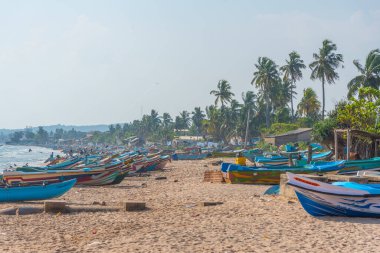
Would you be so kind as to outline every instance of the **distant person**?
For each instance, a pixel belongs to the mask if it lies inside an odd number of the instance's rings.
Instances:
[[[32,149],[29,149],[29,152],[32,152]]]

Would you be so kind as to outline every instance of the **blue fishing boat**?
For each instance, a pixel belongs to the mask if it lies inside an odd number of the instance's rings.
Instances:
[[[281,174],[285,174],[286,172],[290,172],[302,174],[319,173],[336,172],[344,168],[346,162],[342,161],[336,161],[332,162],[315,162],[312,164],[308,164],[300,166],[281,166],[259,167],[253,167],[243,166],[235,164],[225,163],[222,164],[221,169],[223,176],[226,182],[230,183],[253,184],[279,184]]]
[[[361,184],[350,182],[338,182],[331,184],[325,183],[307,178],[303,176],[287,173],[288,180],[288,184],[294,187],[297,196],[304,210],[313,216],[338,216],[361,217],[380,217],[380,184]]]
[[[255,162],[256,164],[261,165],[266,165],[264,166],[271,165],[284,165],[288,163],[289,163],[289,156],[292,156],[292,158],[296,158],[302,161],[306,162],[307,160],[307,155],[303,153],[290,153],[288,157],[281,155],[276,155],[266,156],[256,157]],[[318,161],[325,160],[331,157],[332,153],[332,151],[325,151],[327,152],[313,153],[312,156],[311,160],[314,161]]]
[[[172,159],[176,161],[179,160],[199,160],[204,159],[211,155],[208,153],[175,153],[174,155],[173,153]]]
[[[66,181],[57,183],[53,183],[45,185],[41,182],[41,185],[21,186],[13,186],[9,187],[5,186],[0,188],[0,202],[13,202],[20,201],[41,200],[48,199],[58,197],[62,195],[71,189],[76,183],[76,179]]]

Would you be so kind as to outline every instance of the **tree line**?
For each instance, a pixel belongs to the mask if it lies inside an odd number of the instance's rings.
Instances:
[[[313,55],[313,60],[307,65],[296,51],[290,52],[283,66],[279,66],[269,57],[259,57],[257,62],[254,66],[251,85],[255,88],[238,95],[232,92],[231,84],[226,80],[219,80],[215,89],[210,91],[210,95],[214,96],[214,102],[204,108],[196,107],[191,111],[181,111],[178,115],[173,117],[168,113],[159,114],[157,110],[152,109],[150,113],[143,115],[141,119],[123,124],[110,125],[108,132],[94,132],[92,138],[92,142],[99,143],[121,144],[126,137],[137,136],[143,141],[162,142],[170,141],[177,135],[195,135],[202,136],[208,140],[227,143],[234,138],[245,139],[247,130],[248,138],[256,136],[281,133],[301,127],[312,127],[315,139],[322,141],[330,139],[334,127],[345,127],[356,128],[372,132],[380,133],[378,128],[380,73],[380,49],[370,51],[363,66],[358,60],[352,61],[358,72],[347,85],[347,98],[341,101],[328,113],[325,109],[325,85],[335,83],[339,78],[338,70],[343,67],[343,55],[338,52],[337,45],[329,40],[324,40],[321,47]],[[310,80],[318,80],[322,88],[321,101],[312,87],[305,88],[299,103],[295,106],[294,101],[296,94],[297,82],[304,78],[303,72],[308,66],[311,71]],[[45,138],[46,134],[41,134],[40,129],[36,135],[38,140]]]
[[[219,80],[215,89],[209,92],[215,97],[214,103],[205,108],[195,107],[191,112],[183,111],[173,118],[167,113],[160,114],[155,110],[151,110],[150,114],[143,115],[142,119],[127,123],[122,126],[110,126],[110,132],[94,136],[97,141],[112,141],[130,136],[138,136],[144,140],[157,141],[165,141],[172,140],[174,136],[183,134],[194,135],[201,135],[210,140],[228,143],[234,137],[244,139],[248,128],[248,137],[270,134],[276,134],[302,127],[313,127],[315,139],[324,140],[325,136],[331,133],[333,127],[353,127],[374,132],[378,132],[376,123],[378,119],[377,111],[380,82],[380,52],[378,48],[369,52],[369,53],[363,66],[356,59],[352,62],[359,72],[347,85],[347,99],[339,102],[334,109],[326,114],[325,105],[325,85],[335,83],[339,78],[338,70],[343,67],[343,55],[338,52],[337,45],[329,40],[324,40],[321,47],[313,55],[313,61],[307,66],[296,51],[291,52],[283,65],[279,66],[271,59],[267,57],[259,57],[255,65],[251,83],[255,89],[242,93],[239,100],[236,95],[232,92],[231,85],[227,80]],[[296,84],[303,78],[303,70],[308,67],[311,71],[310,80],[319,80],[322,87],[321,102],[312,87],[305,88],[298,104],[294,104]],[[363,114],[363,118],[356,117]],[[368,118],[365,123],[364,118]]]

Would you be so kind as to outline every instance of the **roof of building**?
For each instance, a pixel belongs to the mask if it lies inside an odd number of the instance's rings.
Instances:
[[[285,136],[294,135],[310,131],[313,129],[311,128],[298,128],[298,129],[290,131],[287,132],[282,134],[276,135],[267,136],[266,138],[280,137]]]

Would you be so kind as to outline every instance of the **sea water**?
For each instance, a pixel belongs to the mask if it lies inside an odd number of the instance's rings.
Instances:
[[[22,166],[27,164],[37,166],[42,164],[45,160],[49,158],[52,152],[54,152],[54,156],[58,155],[56,154],[62,155],[62,153],[48,148],[33,146],[22,146],[4,145],[0,145],[0,172],[5,169],[7,169],[11,166],[15,167],[15,166]]]

